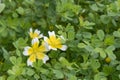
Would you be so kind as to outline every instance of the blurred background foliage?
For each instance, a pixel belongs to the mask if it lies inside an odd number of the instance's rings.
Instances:
[[[0,0],[0,57],[0,80],[119,80],[120,78],[120,21],[120,0]],[[26,58],[22,55],[23,49],[26,45],[30,45],[30,42],[28,33],[30,26],[34,29],[38,29],[47,36],[47,31],[51,31],[53,30],[57,33],[64,36],[66,40],[66,44],[68,45],[68,49],[66,52],[56,51],[51,51],[48,53],[50,60],[44,65],[40,60],[35,63],[33,68],[26,66]]]

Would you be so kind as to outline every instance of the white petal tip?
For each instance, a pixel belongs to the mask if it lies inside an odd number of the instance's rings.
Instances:
[[[27,66],[29,66],[33,67],[33,62],[32,62],[29,60],[27,60]]]
[[[55,32],[53,30],[52,32],[48,31],[49,36],[55,36]]]
[[[28,55],[28,51],[23,51],[23,55],[26,56]]]
[[[49,58],[46,54],[45,57],[43,59],[43,63],[47,63],[45,62],[49,60]]]
[[[67,50],[67,46],[66,45],[62,45],[62,48],[59,48],[63,51],[66,51]]]
[[[38,38],[34,38],[33,40],[32,38],[32,45],[35,43],[39,43],[39,42]]]

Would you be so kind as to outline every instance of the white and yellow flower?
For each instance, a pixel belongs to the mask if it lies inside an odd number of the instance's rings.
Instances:
[[[32,47],[27,46],[27,47],[24,48],[24,50],[23,55],[28,56],[29,56],[28,61],[27,59],[27,64],[28,66],[32,66],[32,63],[36,61],[36,59],[39,59],[43,61],[43,63],[46,63],[46,61],[49,60],[49,57],[43,53],[49,50],[48,49],[45,42],[41,42],[43,43],[39,46],[39,42],[38,38],[34,38],[32,41]]]
[[[40,31],[37,29],[35,29],[34,33],[31,27],[29,32],[30,38],[35,39],[33,38],[38,38],[38,39],[43,37],[43,34],[40,34]]]
[[[49,38],[48,37],[44,37],[44,41],[48,43],[49,47],[49,49],[56,50],[57,50],[57,48],[63,51],[64,51],[68,48],[67,47],[66,45],[62,45],[61,38],[57,38],[54,31],[51,32],[49,31],[48,30]]]

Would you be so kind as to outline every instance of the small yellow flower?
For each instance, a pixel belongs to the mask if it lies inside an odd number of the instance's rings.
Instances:
[[[49,37],[50,38],[44,37],[44,41],[48,43],[49,47],[49,49],[56,50],[57,50],[57,48],[63,51],[64,51],[68,48],[67,47],[66,45],[62,45],[61,40],[61,38],[57,38],[54,31],[50,32],[51,31],[48,31]]]
[[[30,57],[28,58],[27,63],[28,67],[29,65],[32,66],[32,63],[36,61],[36,59],[44,60],[43,61],[43,63],[46,63],[46,61],[49,60],[49,57],[43,53],[49,50],[48,49],[47,46],[45,42],[41,42],[43,43],[39,46],[39,42],[38,38],[34,38],[32,41],[32,47],[30,47],[28,46],[24,48],[24,50],[23,55],[28,56]]]
[[[39,33],[41,32],[37,29],[33,32],[32,28],[30,28],[30,30],[29,34],[32,39],[37,38],[42,38],[43,36],[44,35]]]

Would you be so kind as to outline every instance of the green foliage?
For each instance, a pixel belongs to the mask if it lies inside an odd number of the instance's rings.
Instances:
[[[120,17],[120,0],[0,0],[0,80],[119,80],[120,78]],[[48,36],[48,31],[55,31],[57,37],[62,36],[61,43],[66,44],[68,48],[64,52],[58,49],[57,51],[51,50],[45,54],[49,56],[49,60],[44,64],[42,60],[36,60],[31,67],[27,65],[27,61],[28,57],[23,56],[24,47],[31,46],[31,40],[29,36],[29,29],[31,28],[40,30],[43,34]],[[39,40],[42,41],[43,39]]]
[[[1,3],[0,4],[0,13],[4,10],[5,6],[5,4]]]

